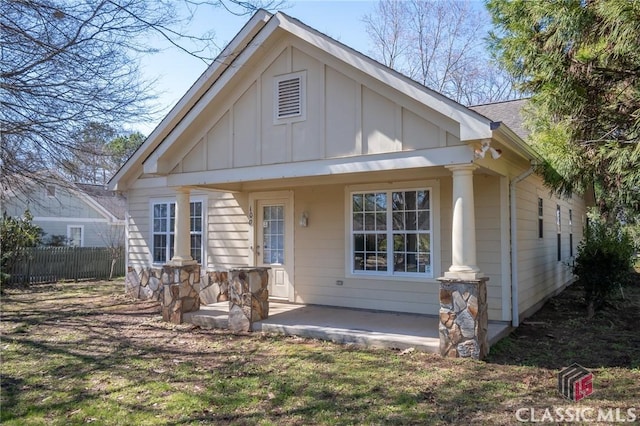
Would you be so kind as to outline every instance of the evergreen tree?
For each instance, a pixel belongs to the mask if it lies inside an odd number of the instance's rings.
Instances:
[[[486,4],[496,26],[491,38],[493,51],[519,84],[519,90],[532,94],[527,123],[532,131],[531,140],[546,160],[539,168],[548,185],[563,195],[593,190],[600,214],[607,220],[638,215],[640,203],[640,1],[618,0],[562,0],[551,2],[519,0],[491,0]]]

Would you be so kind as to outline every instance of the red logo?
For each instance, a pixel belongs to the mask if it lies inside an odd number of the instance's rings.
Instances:
[[[593,374],[583,367],[576,363],[562,370],[558,375],[558,389],[563,396],[573,401],[578,401],[592,394],[593,392]]]

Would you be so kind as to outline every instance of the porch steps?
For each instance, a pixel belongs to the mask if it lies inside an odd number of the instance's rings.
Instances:
[[[203,328],[228,329],[228,303],[225,303],[226,308],[225,310],[223,305],[219,310],[216,305],[210,306],[203,306],[200,310],[193,312],[183,314],[183,322],[199,326]]]

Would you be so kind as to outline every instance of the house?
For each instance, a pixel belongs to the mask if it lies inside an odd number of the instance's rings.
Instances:
[[[25,180],[23,184],[17,187],[4,190],[2,196],[2,212],[10,216],[22,216],[27,208],[33,216],[33,223],[39,226],[45,234],[43,238],[45,243],[55,240],[59,243],[79,247],[115,247],[124,246],[126,203],[124,197],[99,185],[83,184],[73,184],[56,175],[50,175],[44,181],[44,185]]]
[[[580,240],[586,215],[583,198],[560,199],[552,195],[532,169],[539,156],[524,140],[517,116],[523,101],[467,108],[415,82],[285,14],[256,13],[109,183],[111,189],[127,193],[128,267],[144,275],[167,264],[179,267],[197,262],[203,271],[226,270],[241,266],[269,266],[269,297],[298,303],[435,315],[441,313],[441,280],[486,282],[488,320],[516,324],[574,279],[568,266]]]

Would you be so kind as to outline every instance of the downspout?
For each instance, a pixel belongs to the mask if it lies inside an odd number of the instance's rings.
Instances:
[[[513,179],[511,181],[509,185],[510,193],[510,232],[511,254],[511,295],[512,317],[512,327],[519,327],[518,291],[518,266],[517,221],[516,186],[520,182],[530,176],[534,171],[534,164],[532,163],[529,169]]]

